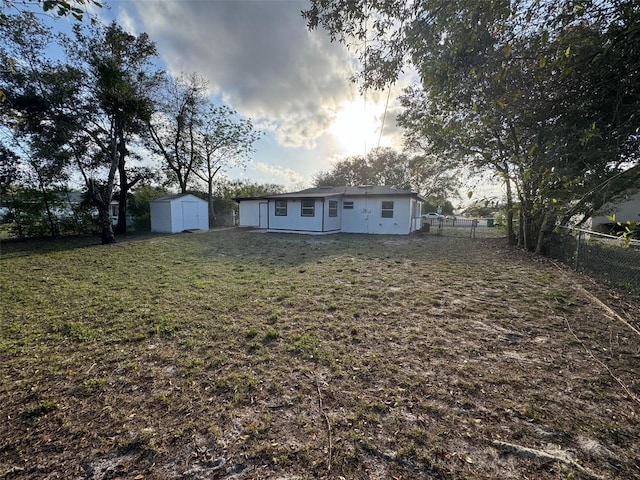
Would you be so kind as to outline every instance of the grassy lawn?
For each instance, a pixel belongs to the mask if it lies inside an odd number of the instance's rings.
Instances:
[[[204,233],[132,238],[112,246],[95,245],[95,239],[51,242],[3,243],[0,261],[0,478],[175,479],[341,479],[488,478],[541,479],[640,478],[640,336],[578,288],[580,284],[638,328],[640,307],[553,263],[508,248],[503,239],[438,237],[433,235],[399,236],[338,235],[319,237],[259,233],[235,229]]]

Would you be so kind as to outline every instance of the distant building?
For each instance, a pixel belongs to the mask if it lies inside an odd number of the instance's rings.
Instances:
[[[603,207],[599,209],[591,219],[591,230],[606,233],[610,232],[614,225],[610,217],[615,215],[616,222],[636,222],[640,223],[640,191],[630,190],[614,201],[606,203]]]

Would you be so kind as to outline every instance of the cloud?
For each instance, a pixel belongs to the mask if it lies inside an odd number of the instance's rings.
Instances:
[[[277,178],[284,178],[288,183],[293,184],[299,183],[304,181],[304,176],[297,172],[291,169],[267,164],[263,162],[258,162],[253,165],[253,168],[257,170],[268,174],[273,176]]]
[[[352,73],[350,57],[342,45],[330,43],[328,35],[320,31],[309,32],[299,12],[309,5],[304,1],[200,2],[187,2],[174,0],[134,2],[141,25],[140,31],[146,31],[155,42],[170,72],[174,74],[196,72],[209,80],[211,90],[240,113],[258,120],[267,118],[277,139],[282,145],[312,148],[318,138],[332,123],[339,105],[358,93],[349,80]]]

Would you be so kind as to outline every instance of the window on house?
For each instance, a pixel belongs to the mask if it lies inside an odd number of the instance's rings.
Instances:
[[[334,200],[330,200],[329,203],[329,217],[337,217],[338,213],[338,202]]]
[[[343,209],[353,209],[354,207],[354,202],[352,201],[344,201],[343,204]]]
[[[381,214],[382,218],[393,218],[394,201],[383,201],[382,203],[382,207]]]
[[[287,201],[285,200],[276,200],[275,205],[275,215],[278,216],[287,216]]]
[[[309,217],[313,217],[315,212],[315,201],[313,200],[302,200],[301,203],[301,216]]]

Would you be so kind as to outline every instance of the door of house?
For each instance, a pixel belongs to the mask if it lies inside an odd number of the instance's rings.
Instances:
[[[260,203],[259,206],[259,228],[264,229],[262,228],[267,229],[268,227],[268,203],[264,202],[266,203]]]
[[[360,213],[362,221],[362,233],[371,233],[370,228],[371,218],[372,212],[371,203],[365,196],[361,203]]]

